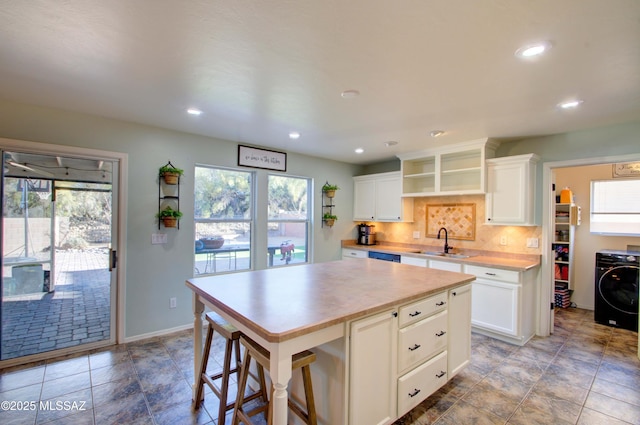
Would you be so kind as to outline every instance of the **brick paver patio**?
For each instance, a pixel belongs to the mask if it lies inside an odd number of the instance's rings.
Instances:
[[[3,297],[2,310],[2,326],[1,359],[7,359],[110,339],[110,275],[108,269],[108,248],[93,248],[86,250],[61,250],[56,252],[56,270],[55,291],[51,293],[8,296]]]

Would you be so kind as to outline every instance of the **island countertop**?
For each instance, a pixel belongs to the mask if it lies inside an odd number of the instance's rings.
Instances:
[[[231,274],[188,279],[185,284],[206,302],[248,328],[267,341],[274,343],[281,342],[368,315],[473,281],[476,276],[375,260],[364,259],[360,261],[336,261]]]

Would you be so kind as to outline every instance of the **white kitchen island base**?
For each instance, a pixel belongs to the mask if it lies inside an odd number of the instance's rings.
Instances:
[[[225,275],[187,279],[187,285],[194,293],[194,377],[198,370],[202,353],[202,316],[206,305],[271,352],[270,376],[274,383],[275,393],[271,402],[274,413],[274,425],[286,425],[289,420],[297,424],[295,417],[288,418],[287,398],[289,389],[295,398],[298,393],[297,377],[291,382],[291,355],[306,349],[312,349],[319,356],[311,368],[318,417],[321,424],[362,424],[363,409],[384,404],[380,419],[367,416],[366,424],[390,424],[452,377],[451,370],[461,370],[469,359],[458,356],[459,366],[441,362],[452,344],[470,354],[470,296],[463,296],[474,276],[407,265],[365,259],[357,262],[340,261]],[[368,333],[366,321],[382,317],[382,326]],[[380,359],[380,347],[386,352],[383,363],[385,367],[381,370],[375,366]],[[422,374],[430,379],[411,380],[412,374]],[[400,333],[415,328],[420,330],[399,338]],[[418,382],[430,381],[427,387],[419,388]],[[448,321],[448,317],[461,317],[456,323]],[[407,394],[398,393],[397,388],[407,389]],[[389,393],[376,390],[380,388],[391,388]],[[397,355],[406,350],[412,351],[410,355]],[[374,385],[368,384],[370,376],[375,378]],[[355,401],[358,397],[365,400],[365,404]],[[410,402],[402,401],[402,397],[410,397]],[[460,297],[455,303],[451,297]]]

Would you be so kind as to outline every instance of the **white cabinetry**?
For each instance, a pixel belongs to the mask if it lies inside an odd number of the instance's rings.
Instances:
[[[369,424],[390,424],[432,394],[469,363],[471,338],[470,325],[471,312],[470,284],[466,284],[379,314],[352,322],[350,326],[349,359],[349,404],[348,423],[352,425]],[[450,360],[448,353],[452,350],[456,351]]]
[[[410,257],[412,256],[401,255],[401,261],[399,261],[403,264],[406,264],[413,265],[426,268],[428,265],[428,261],[426,258]]]
[[[456,272],[462,272],[462,266],[460,263],[443,261],[437,260],[433,260],[429,259],[429,268],[449,271]]]
[[[377,315],[353,322],[351,326],[350,359],[349,412],[349,423],[379,425],[391,423],[396,416],[396,384],[395,375],[397,328],[397,315],[391,310]]]
[[[472,318],[471,323],[475,331],[518,345],[524,345],[535,333],[535,313],[536,309],[535,296],[535,287],[537,268],[523,272],[478,266],[465,265],[464,269],[465,273],[475,275],[476,279],[472,284]]]
[[[472,284],[453,289],[448,291],[448,321],[449,319],[448,328],[449,335],[448,342],[448,379],[450,379],[469,364],[471,359],[471,320],[472,298]]]
[[[354,177],[354,220],[389,222],[413,221],[413,199],[401,198],[401,177],[400,172],[391,172],[389,173],[384,173],[360,176]]]
[[[485,193],[485,159],[493,157],[498,143],[485,138],[438,149],[432,149],[398,155],[401,162],[402,184],[402,195],[410,197],[445,195],[474,194]]]
[[[535,225],[535,198],[536,164],[539,158],[536,154],[528,154],[490,159],[486,160],[487,168],[486,219],[486,224],[505,225]]]
[[[342,248],[342,259],[351,259],[368,258],[368,253],[367,251],[351,249],[346,248]]]

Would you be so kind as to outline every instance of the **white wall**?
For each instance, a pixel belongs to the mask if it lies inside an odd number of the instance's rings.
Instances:
[[[593,310],[594,306],[595,282],[595,253],[603,249],[626,250],[627,245],[640,245],[640,237],[614,236],[605,236],[590,233],[590,184],[592,180],[604,180],[612,178],[612,165],[608,164],[554,169],[557,192],[566,186],[570,187],[574,195],[575,204],[580,206],[582,211],[582,224],[576,227],[575,237],[574,258],[575,263],[574,268],[575,288],[571,301],[576,303],[578,307]]]
[[[125,296],[125,336],[129,338],[182,326],[192,323],[191,294],[184,284],[185,280],[193,276],[194,224],[188,217],[193,217],[193,170],[196,163],[233,167],[237,165],[237,143],[190,134],[182,133],[121,121],[4,101],[0,101],[0,137],[6,138],[119,152],[128,154],[127,245],[127,266]],[[333,228],[322,228],[318,220],[314,225],[312,239],[315,262],[323,262],[341,258],[340,240],[356,237],[352,220],[353,176],[359,174],[362,167],[290,153],[287,158],[287,174],[310,177],[315,180],[314,207],[316,215],[320,213],[321,197],[320,187],[328,180],[341,188],[337,195],[335,213],[340,219]],[[181,210],[185,213],[179,230],[167,229],[168,243],[164,245],[151,245],[151,234],[158,231],[155,215],[157,211],[157,169],[168,161],[185,170],[185,175],[181,180]],[[261,169],[258,173],[258,185],[265,181],[267,173]],[[177,297],[177,308],[169,309],[169,297]]]

